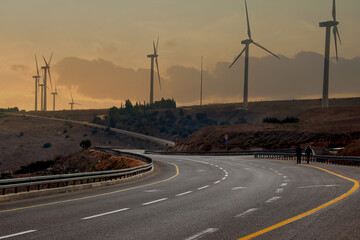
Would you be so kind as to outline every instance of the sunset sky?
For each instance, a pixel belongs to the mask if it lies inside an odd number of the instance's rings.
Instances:
[[[76,102],[81,103],[75,108],[106,108],[119,105],[129,97],[132,101],[149,101],[149,76],[150,60],[145,56],[152,53],[152,41],[159,37],[159,63],[163,86],[160,92],[156,78],[155,89],[155,99],[174,97],[179,105],[199,104],[200,57],[204,55],[204,103],[241,102],[243,89],[243,58],[229,71],[228,66],[243,48],[241,41],[247,38],[244,0],[101,0],[0,0],[0,108],[15,107],[28,110],[34,109],[34,81],[32,77],[36,72],[34,54],[38,55],[39,64],[43,66],[42,55],[47,58],[54,52],[51,71],[52,77],[57,83],[59,93],[57,109],[69,109],[70,87]],[[248,0],[248,8],[253,39],[282,58],[278,60],[252,45],[250,51],[249,100],[320,98],[322,91],[322,77],[325,29],[319,27],[319,22],[331,20],[332,0]],[[337,15],[342,44],[339,48],[340,63],[331,62],[330,97],[360,97],[360,27],[360,0],[337,0]],[[333,37],[330,54],[334,56]],[[48,93],[49,109],[53,104]]]

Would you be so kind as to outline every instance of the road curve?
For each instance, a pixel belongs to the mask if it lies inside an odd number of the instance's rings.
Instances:
[[[359,192],[356,188],[356,181],[360,180],[360,168],[341,166],[326,166],[317,164],[299,165],[288,162],[255,159],[251,156],[213,156],[163,156],[151,155],[157,167],[156,174],[134,183],[104,188],[93,191],[75,193],[0,205],[0,239],[176,239],[250,239],[254,233],[259,233],[255,239],[355,239],[360,236],[359,227],[360,211],[358,204],[360,199]],[[293,221],[285,222],[297,216],[302,216]],[[326,203],[330,205],[320,209],[316,209]],[[313,210],[307,217],[301,215]],[[345,197],[334,203],[339,196]],[[276,225],[283,222],[287,224]]]

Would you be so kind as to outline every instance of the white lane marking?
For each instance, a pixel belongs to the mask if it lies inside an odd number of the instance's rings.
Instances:
[[[282,167],[282,169],[287,169],[298,168],[300,167]]]
[[[311,186],[301,186],[296,188],[309,188],[324,187],[335,187],[340,185],[313,185]]]
[[[224,168],[220,167],[221,170],[224,170],[222,169]]]
[[[283,176],[284,179],[289,178],[287,176]]]
[[[150,193],[154,192],[158,192],[162,190],[153,189],[151,190],[144,190],[144,192]]]
[[[216,184],[217,184],[221,182],[220,180],[215,182],[213,183]]]
[[[273,168],[269,168],[269,170],[273,171],[274,169]]]
[[[223,176],[222,181],[226,179],[226,177],[224,177]]]
[[[129,210],[129,208],[122,208],[124,209],[120,209],[104,213],[91,216],[87,217],[81,218],[82,220],[86,220],[94,218],[103,216],[116,213],[124,211]]]
[[[284,174],[280,173],[278,173],[279,176],[280,174],[280,176]]]
[[[283,183],[279,186],[283,186],[281,187],[286,186],[287,186],[287,183]]]
[[[271,198],[266,201],[268,203],[270,203],[277,200],[281,198],[280,196],[276,196],[276,197]]]
[[[251,168],[245,168],[245,170],[251,170]]]
[[[220,166],[216,165],[214,166],[218,168]]]
[[[276,193],[282,193],[284,191],[282,190],[284,189],[280,188],[276,190]]]
[[[197,172],[204,172],[206,170],[197,170]]]
[[[276,170],[273,172],[277,173],[280,171]]]
[[[196,190],[201,190],[209,187],[209,185],[207,185],[202,187],[201,187]]]
[[[163,201],[169,199],[167,198],[164,198],[156,200],[149,202],[141,204],[143,205],[146,206],[144,205],[149,205],[155,203]]]
[[[21,232],[8,235],[4,236],[1,236],[0,239],[4,239],[13,237],[26,234],[31,233],[36,231],[38,230],[30,230],[22,232]]]
[[[192,191],[186,191],[188,192],[184,192],[176,195],[177,196],[181,196],[192,193]]]
[[[209,228],[205,230],[196,234],[185,239],[186,240],[193,240],[198,239],[198,238],[203,236],[204,235],[216,232],[219,229],[215,228]]]
[[[259,209],[257,208],[252,208],[248,210],[235,216],[236,217],[241,217],[245,215],[255,211]]]
[[[289,182],[291,180],[289,179],[284,179],[284,182]]]
[[[245,189],[247,189],[247,187],[236,187],[232,188],[232,190]]]

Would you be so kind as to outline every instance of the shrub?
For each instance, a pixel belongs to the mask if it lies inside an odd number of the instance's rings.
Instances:
[[[87,139],[85,139],[81,141],[80,144],[80,145],[83,149],[84,150],[85,150],[91,147],[91,141]]]
[[[44,145],[43,143],[43,148],[50,148],[51,147],[51,143],[45,143]]]

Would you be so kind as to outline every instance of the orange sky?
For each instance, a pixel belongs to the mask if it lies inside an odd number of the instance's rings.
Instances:
[[[202,0],[194,1],[156,0],[152,1],[138,0],[103,0],[0,0],[0,108],[17,106],[21,109],[30,110],[34,108],[34,82],[31,76],[35,74],[34,55],[49,57],[53,50],[54,54],[52,62],[52,76],[59,89],[58,109],[68,109],[70,98],[69,88],[72,88],[75,101],[81,103],[80,108],[104,108],[118,105],[128,97],[135,101],[149,101],[149,72],[150,62],[146,55],[152,53],[152,41],[160,36],[159,53],[160,72],[163,79],[163,87],[162,92],[155,84],[155,98],[166,97],[173,97],[181,104],[192,104],[198,103],[200,56],[204,56],[205,79],[204,90],[204,103],[241,101],[243,88],[243,64],[239,62],[234,69],[228,70],[221,63],[229,64],[243,48],[240,41],[247,38],[244,0]],[[250,55],[255,58],[250,61],[249,92],[250,99],[281,99],[288,98],[321,97],[322,67],[317,55],[305,55],[312,58],[319,70],[314,69],[314,74],[307,77],[304,82],[311,80],[312,87],[310,92],[293,90],[294,84],[283,84],[289,82],[304,81],[302,77],[293,74],[306,76],[307,65],[296,56],[303,51],[323,54],[324,48],[325,29],[317,27],[319,22],[331,19],[332,0],[327,0],[248,0],[249,15],[253,39],[285,59],[279,65],[268,59],[265,51],[251,47]],[[334,65],[331,73],[330,92],[335,96],[359,96],[359,91],[352,85],[359,76],[359,61],[355,58],[360,56],[360,29],[354,24],[360,22],[360,0],[337,0],[337,18],[340,23],[339,28],[343,44],[339,47],[340,63]],[[270,82],[271,88],[284,90],[272,94],[261,89],[265,82]],[[69,59],[82,66],[81,70],[69,65]],[[290,64],[294,69],[290,72],[286,64]],[[98,88],[103,94],[95,93]],[[332,57],[335,50],[332,43]],[[120,89],[117,96],[115,89]],[[94,72],[90,77],[88,72]]]

